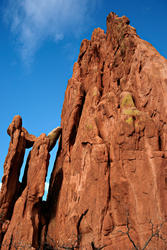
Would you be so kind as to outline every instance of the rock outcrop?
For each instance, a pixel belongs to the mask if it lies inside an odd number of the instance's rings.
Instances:
[[[50,156],[49,152],[54,146],[61,133],[61,128],[59,127],[48,135],[42,134],[38,138],[28,133],[26,129],[22,127],[22,121],[21,117],[17,115],[14,118],[7,131],[11,138],[8,154],[5,161],[4,168],[4,175],[2,179],[2,184],[0,196],[0,231],[1,249],[38,249],[40,240],[40,233],[46,222],[43,211],[46,204],[41,200],[44,194],[45,182]],[[20,170],[22,166],[25,152],[25,148],[33,147],[28,156],[22,181],[22,183],[19,182]]]
[[[20,170],[23,163],[24,156],[25,152],[25,149],[28,148],[33,145],[34,141],[37,140],[35,136],[29,134],[26,129],[22,127],[22,121],[21,117],[18,115],[14,117],[14,118],[7,131],[11,139],[9,147],[8,154],[5,160],[4,167],[4,175],[2,179],[2,184],[0,196],[0,241],[2,241],[3,234],[6,232],[8,224],[13,212],[14,205],[21,192],[21,183],[19,182]]]
[[[50,140],[49,147],[49,151],[51,151],[54,147],[59,137],[62,130],[62,128],[60,127],[58,127],[54,129],[48,134],[49,142]]]
[[[62,142],[52,175],[50,185],[48,199],[50,217],[47,230],[47,240],[53,247],[52,240],[56,243],[56,247],[77,247],[81,249],[93,249],[93,246],[99,248],[105,246],[104,249],[133,249],[132,240],[138,249],[142,249],[152,236],[148,245],[149,249],[165,249],[167,237],[164,232],[166,231],[167,199],[167,178],[166,174],[167,166],[167,139],[166,135],[167,109],[167,61],[147,42],[139,38],[134,28],[129,25],[128,17],[119,17],[112,13],[107,18],[107,30],[106,34],[99,28],[95,29],[90,40],[82,40],[78,61],[74,64],[73,76],[68,83],[62,113]],[[152,235],[160,230],[159,237]],[[154,229],[152,234],[152,224]]]
[[[10,127],[11,142],[8,155],[4,167],[5,171],[0,199],[0,211],[5,211],[2,219],[1,232],[2,249],[14,249],[15,246],[19,247],[20,242],[26,244],[25,249],[33,248],[38,249],[135,249],[167,249],[167,60],[160,55],[148,42],[142,40],[136,33],[135,29],[129,25],[128,17],[119,17],[111,12],[107,18],[107,30],[106,34],[99,28],[95,29],[90,40],[83,40],[78,60],[74,65],[73,75],[68,83],[62,113],[61,122],[62,134],[53,171],[51,176],[47,201],[42,203],[45,179],[49,162],[49,152],[51,145],[50,136],[42,135],[38,138],[32,137],[22,128],[20,118],[16,119]],[[29,157],[22,185],[18,181],[20,168],[27,145],[31,146],[35,142]],[[16,168],[14,178],[8,171]],[[16,156],[17,161],[12,160]],[[14,143],[14,150],[11,149]]]
[[[36,250],[38,248],[39,238],[39,231],[41,227],[40,222],[41,224],[41,218],[42,198],[44,194],[45,181],[49,162],[49,139],[43,133],[36,141],[30,154],[28,158],[27,167],[28,165],[27,178],[27,182],[25,187],[21,195],[17,200],[15,204],[10,224],[9,223],[8,229],[4,237],[1,249],[5,249],[10,246],[13,249],[25,248],[28,249],[32,247]]]

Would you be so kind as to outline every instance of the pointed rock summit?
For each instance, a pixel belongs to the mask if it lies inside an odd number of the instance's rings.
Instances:
[[[0,232],[2,249],[20,249],[21,245],[25,249],[103,249],[108,250],[123,249],[167,249],[167,60],[159,54],[151,44],[143,40],[136,34],[136,30],[130,25],[127,17],[119,17],[114,13],[110,13],[107,18],[107,33],[99,28],[94,30],[90,41],[86,39],[82,41],[78,61],[74,64],[73,75],[69,81],[65,95],[61,118],[61,127],[54,130],[47,135],[43,134],[37,138],[29,134],[22,126],[21,117],[16,116],[8,129],[8,133],[11,137],[9,151],[5,161],[0,198]],[[44,190],[45,179],[49,162],[49,152],[60,135],[59,148],[50,180],[48,196],[46,202],[42,201]],[[22,183],[19,183],[19,175],[24,156],[25,149],[33,146],[28,158]]]

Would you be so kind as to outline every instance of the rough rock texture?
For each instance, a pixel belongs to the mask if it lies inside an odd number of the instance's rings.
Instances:
[[[142,40],[138,37],[134,28],[129,25],[128,17],[119,17],[111,12],[107,18],[107,30],[106,34],[99,28],[95,29],[90,40],[83,40],[78,60],[74,66],[73,75],[68,84],[63,105],[61,126],[62,134],[56,159],[50,182],[48,197],[46,202],[42,202],[45,178],[49,161],[49,151],[52,144],[49,137],[43,134],[38,138],[32,140],[21,126],[20,118],[16,117],[10,128],[11,142],[8,155],[5,162],[5,171],[0,199],[0,211],[5,211],[1,226],[3,242],[2,249],[20,249],[24,244],[24,249],[103,249],[107,250],[128,249],[167,249],[167,92],[167,60],[160,55],[148,42]],[[32,145],[35,140],[33,148],[28,158],[22,183],[19,188],[19,172],[23,159],[25,148]],[[7,185],[7,181],[12,184],[8,171],[13,169],[17,180],[14,179],[14,184]],[[17,161],[12,159],[17,154]],[[10,150],[13,146],[16,150]]]
[[[19,183],[19,179],[20,171],[23,161],[24,158],[25,148],[28,148],[31,144],[32,146],[35,140],[37,140],[35,136],[29,134],[26,129],[22,127],[22,121],[21,117],[18,115],[14,117],[14,118],[7,131],[11,138],[7,157],[6,157],[4,165],[4,175],[2,179],[2,184],[0,196],[0,243],[2,240],[2,236],[6,230],[6,225],[8,225],[8,222],[11,218],[13,210],[14,205],[16,201],[19,196],[21,188],[21,184]]]
[[[1,249],[7,249],[10,245],[10,249],[27,249],[31,248],[37,250],[39,241],[39,234],[41,226],[41,217],[42,197],[44,193],[45,180],[47,172],[49,161],[49,140],[45,134],[42,134],[35,142],[28,158],[27,167],[28,165],[27,178],[27,184],[23,191],[21,195],[17,200],[14,207],[12,218],[7,231],[5,235],[3,240]]]
[[[54,129],[48,134],[49,142],[50,140],[49,147],[49,151],[51,151],[54,147],[59,137],[62,130],[62,128],[60,127],[58,127]]]
[[[50,156],[49,152],[54,146],[61,133],[61,127],[57,128],[47,136],[43,134],[37,138],[33,135],[29,134],[26,129],[22,127],[22,118],[18,115],[14,117],[7,131],[11,138],[8,154],[5,161],[4,168],[4,175],[2,179],[2,184],[0,196],[0,239],[1,249],[39,249],[42,227],[46,224],[45,213],[45,203],[41,200],[44,194],[45,182]],[[24,175],[21,183],[19,182],[20,170],[22,166],[25,152],[25,148],[33,147],[28,156],[24,172]]]
[[[167,249],[166,221],[167,217],[167,124],[167,61],[147,42],[142,40],[137,36],[134,28],[130,26],[128,18],[124,17],[119,18],[112,12],[107,18],[107,30],[106,34],[99,28],[95,29],[92,35],[91,41],[83,40],[78,60],[74,65],[73,76],[68,83],[62,113],[62,141],[52,175],[50,185],[48,198],[49,212],[49,220],[46,237],[48,244],[60,249],[64,247],[76,247],[80,249],[90,249],[104,247],[104,249],[134,249],[134,243],[137,248],[141,249],[148,244],[147,249]]]

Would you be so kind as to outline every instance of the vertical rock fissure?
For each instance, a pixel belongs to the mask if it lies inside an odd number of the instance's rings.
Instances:
[[[110,177],[110,153],[107,145],[108,153],[108,159],[107,164],[108,178],[108,191],[107,202],[104,214],[102,218],[101,227],[101,232],[102,232],[104,221],[104,219],[106,215],[108,210],[109,210],[109,206],[111,198],[111,192]]]
[[[49,187],[49,190],[47,199],[45,205],[45,210],[42,215],[45,217],[46,221],[46,226],[44,236],[44,241],[47,242],[48,232],[48,226],[51,219],[56,213],[57,211],[57,207],[58,203],[59,195],[61,189],[63,178],[63,172],[62,168],[60,169],[59,169],[54,179],[54,181],[51,187]],[[54,215],[50,215],[52,214],[52,212],[54,206]]]
[[[81,215],[78,221],[77,226],[77,247],[79,250],[80,247],[80,243],[82,239],[82,235],[80,231],[80,225],[82,220],[87,213],[89,209],[85,210],[85,212],[81,214]]]
[[[20,189],[20,196],[22,192],[23,192],[27,185],[27,175],[29,162],[31,155],[31,151],[30,151],[27,158],[26,162],[23,176]]]
[[[76,137],[77,137],[77,133],[80,121],[80,120],[82,113],[85,101],[86,94],[84,91],[82,98],[81,104],[79,105],[78,105],[76,113],[74,119],[74,121],[71,131],[69,138],[69,148],[71,149],[75,143]]]
[[[10,240],[9,246],[9,250],[11,250],[13,238],[13,234],[12,233]]]
[[[120,87],[120,79],[117,79],[117,87]]]
[[[100,95],[102,96],[103,95],[103,91],[104,87],[103,81],[104,69],[105,61],[104,60],[102,66],[101,71],[100,75],[101,74],[100,76],[101,78],[100,81],[101,79],[101,84]]]
[[[159,130],[158,135],[158,141],[159,149],[161,152],[162,148],[162,143],[161,136],[161,132]]]
[[[108,174],[109,172],[108,179],[108,196],[107,205],[107,209],[109,207],[109,203],[111,199],[111,191],[110,178],[110,153],[108,150]]]

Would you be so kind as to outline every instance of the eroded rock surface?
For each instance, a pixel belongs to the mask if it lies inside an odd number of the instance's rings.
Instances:
[[[112,12],[107,18],[107,30],[106,34],[99,28],[95,29],[90,40],[83,40],[78,60],[74,66],[73,75],[68,83],[62,113],[62,142],[52,175],[48,199],[50,217],[48,225],[46,238],[49,244],[60,249],[64,247],[76,247],[80,249],[89,249],[104,247],[104,249],[134,249],[131,239],[138,249],[142,249],[149,240],[148,249],[167,249],[166,241],[167,191],[167,139],[166,135],[167,127],[167,61],[147,42],[142,40],[138,37],[134,28],[130,26],[128,18],[124,17],[119,18]],[[159,231],[159,237],[152,234],[152,225],[154,233]]]
[[[5,160],[4,167],[4,174],[2,180],[2,185],[0,195],[0,240],[2,240],[2,235],[6,232],[8,223],[12,216],[14,205],[18,197],[19,197],[21,185],[19,181],[20,171],[23,162],[25,151],[25,150],[30,144],[33,145],[33,144],[36,139],[36,137],[28,133],[27,130],[22,127],[22,118],[18,115],[16,116],[15,116],[7,131],[11,139],[9,147],[8,154]]]
[[[45,134],[42,134],[35,142],[28,158],[28,162],[27,163],[28,167],[27,176],[27,184],[21,195],[17,200],[14,207],[12,218],[7,231],[5,235],[3,240],[1,249],[8,249],[10,245],[10,249],[37,249],[39,245],[39,234],[41,227],[41,217],[42,197],[44,194],[45,181],[49,162],[49,140]]]
[[[136,33],[135,29],[129,25],[128,17],[119,17],[111,12],[107,18],[107,30],[106,34],[99,28],[95,29],[90,40],[83,39],[78,60],[74,65],[73,75],[68,83],[62,113],[61,128],[52,131],[48,136],[44,134],[34,139],[21,127],[21,117],[16,117],[8,129],[11,139],[8,155],[5,162],[2,190],[0,198],[0,207],[5,213],[1,225],[2,249],[14,249],[24,243],[24,249],[103,249],[108,250],[115,249],[167,249],[167,60],[163,57],[147,42],[142,40]],[[44,186],[49,160],[49,152],[60,134],[62,129],[58,152],[50,182],[48,197],[45,203],[41,200],[44,191]],[[31,147],[35,141],[32,150],[28,157],[22,184],[18,182],[20,168],[26,147]]]
[[[2,179],[2,184],[0,196],[0,239],[1,249],[39,249],[41,237],[42,228],[46,223],[45,217],[47,217],[45,212],[45,202],[41,200],[44,194],[45,183],[49,162],[50,155],[49,152],[54,146],[61,133],[61,128],[59,127],[47,136],[46,134],[43,134],[37,138],[37,137],[28,133],[26,129],[22,127],[22,118],[18,115],[14,117],[7,131],[11,138],[7,157],[6,158],[4,166],[4,175]],[[20,172],[23,162],[26,147],[27,148],[33,147],[28,156],[24,172],[23,178],[21,183],[19,182]]]

